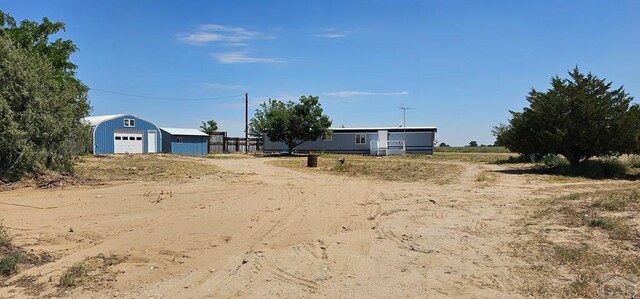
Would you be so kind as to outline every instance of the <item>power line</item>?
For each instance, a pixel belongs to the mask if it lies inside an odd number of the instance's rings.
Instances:
[[[101,89],[95,88],[90,88],[90,90],[113,94],[124,96],[141,98],[146,99],[162,100],[171,101],[200,101],[217,100],[235,98],[244,96],[244,94],[240,94],[236,95],[222,97],[200,98],[175,98],[161,97],[142,95],[131,94],[120,92]]]

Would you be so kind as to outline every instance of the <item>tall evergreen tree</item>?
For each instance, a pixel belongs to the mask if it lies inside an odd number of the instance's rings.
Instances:
[[[574,166],[595,156],[614,156],[623,154],[640,152],[640,105],[632,103],[633,99],[622,87],[613,89],[612,84],[589,73],[584,75],[577,67],[569,72],[569,78],[565,79],[556,76],[551,79],[551,88],[545,92],[532,89],[527,98],[530,105],[521,112],[511,112],[513,117],[508,124],[495,127],[493,131],[497,138],[497,144],[505,146],[511,150],[527,156],[562,155]]]

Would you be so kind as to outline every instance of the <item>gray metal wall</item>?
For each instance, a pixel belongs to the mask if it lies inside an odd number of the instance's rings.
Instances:
[[[363,132],[359,134],[366,134],[366,140],[365,144],[355,144],[355,137],[357,133],[341,133],[335,130],[331,141],[325,141],[319,140],[306,142],[296,147],[293,151],[302,152],[314,151],[318,152],[349,153],[368,154],[370,150],[370,142],[378,140],[378,132]],[[388,136],[388,141],[403,140],[406,133],[406,153],[433,153],[433,145],[435,134],[433,131],[426,131],[424,132],[409,132],[405,133],[399,132],[391,132]],[[265,135],[264,140],[264,152],[286,152],[287,148],[286,144],[279,142],[271,142]]]

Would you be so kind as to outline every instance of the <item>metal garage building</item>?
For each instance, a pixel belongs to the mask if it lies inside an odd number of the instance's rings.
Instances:
[[[92,126],[90,131],[92,143],[89,147],[89,151],[95,154],[134,153],[156,153],[161,151],[161,140],[160,131],[158,127],[152,123],[128,114],[119,114],[115,115],[109,115],[88,117],[84,120]]]
[[[209,135],[196,129],[180,128],[164,128],[160,128],[162,133],[163,145],[162,143],[163,152],[182,155],[207,155],[208,151]]]

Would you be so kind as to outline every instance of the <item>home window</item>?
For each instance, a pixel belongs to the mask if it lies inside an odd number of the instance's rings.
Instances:
[[[121,140],[121,136],[115,136],[115,140]]]
[[[124,127],[135,127],[135,119],[124,119]]]
[[[124,136],[123,135],[122,140],[129,140],[129,137],[128,136]]]
[[[136,137],[136,140],[142,140],[142,137]]]
[[[183,143],[183,138],[181,137],[177,137],[176,140],[177,143],[179,144]]]
[[[322,135],[322,141],[332,141],[332,132],[330,131],[326,132]]]
[[[355,137],[355,144],[366,144],[366,134],[356,134]]]

